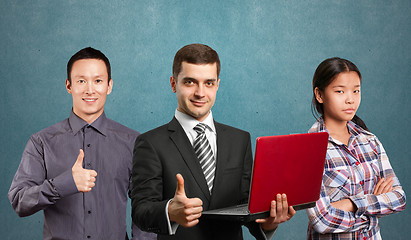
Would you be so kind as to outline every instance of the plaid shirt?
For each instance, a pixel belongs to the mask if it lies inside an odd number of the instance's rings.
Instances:
[[[363,240],[378,239],[382,239],[379,230],[378,218],[390,214],[401,211],[405,208],[406,200],[405,194],[390,164],[384,148],[376,136],[349,121],[347,126],[351,136],[350,137],[348,146],[334,139],[330,135],[329,139],[322,185],[320,199],[316,202],[316,206],[307,210],[309,221],[307,239],[325,239],[346,240],[359,239]],[[383,176],[386,179],[390,177],[394,178],[393,191],[378,195],[373,194],[374,187]],[[354,213],[345,211],[332,207],[331,202],[335,202],[349,198],[356,206],[358,210]],[[329,132],[325,127],[323,119],[321,117],[312,127],[308,132]]]

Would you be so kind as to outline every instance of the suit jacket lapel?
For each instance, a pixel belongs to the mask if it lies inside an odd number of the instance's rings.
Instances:
[[[209,202],[210,198],[210,195],[206,181],[202,170],[197,157],[191,144],[183,129],[176,119],[174,117],[169,124],[168,128],[170,135],[171,140],[172,140],[179,151],[188,168],[189,168],[193,176],[199,187],[206,197]]]

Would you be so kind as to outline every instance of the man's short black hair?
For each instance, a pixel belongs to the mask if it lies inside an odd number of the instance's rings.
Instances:
[[[67,64],[67,78],[70,83],[71,83],[71,73],[72,67],[74,63],[75,62],[79,60],[86,59],[96,59],[101,60],[105,63],[108,75],[108,80],[112,79],[111,78],[111,68],[109,60],[102,52],[98,50],[91,47],[87,47],[87,48],[82,49],[73,55],[70,59]]]

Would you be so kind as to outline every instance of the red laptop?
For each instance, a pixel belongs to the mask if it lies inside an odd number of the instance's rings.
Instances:
[[[246,222],[253,221],[256,219],[269,217],[270,203],[278,193],[286,193],[289,206],[293,206],[295,210],[299,210],[315,206],[315,202],[319,199],[323,173],[328,141],[328,133],[324,132],[312,133],[257,137],[256,147],[252,178],[248,204],[241,205],[225,208],[206,211],[202,212],[202,217]]]

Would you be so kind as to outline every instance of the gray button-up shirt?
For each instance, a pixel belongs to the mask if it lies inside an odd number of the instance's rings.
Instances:
[[[11,185],[8,196],[13,207],[19,216],[29,216],[40,210],[44,210],[44,239],[128,239],[126,225],[126,216],[127,196],[131,187],[131,173],[134,142],[139,133],[107,118],[104,113],[90,125],[71,112],[70,117],[31,136],[23,153],[22,160]],[[72,168],[79,153],[79,149],[84,149],[84,154],[83,168],[96,170],[97,174],[95,185],[90,192],[82,193],[77,190],[72,174]],[[133,239],[151,238],[155,235],[147,235],[133,225]]]

